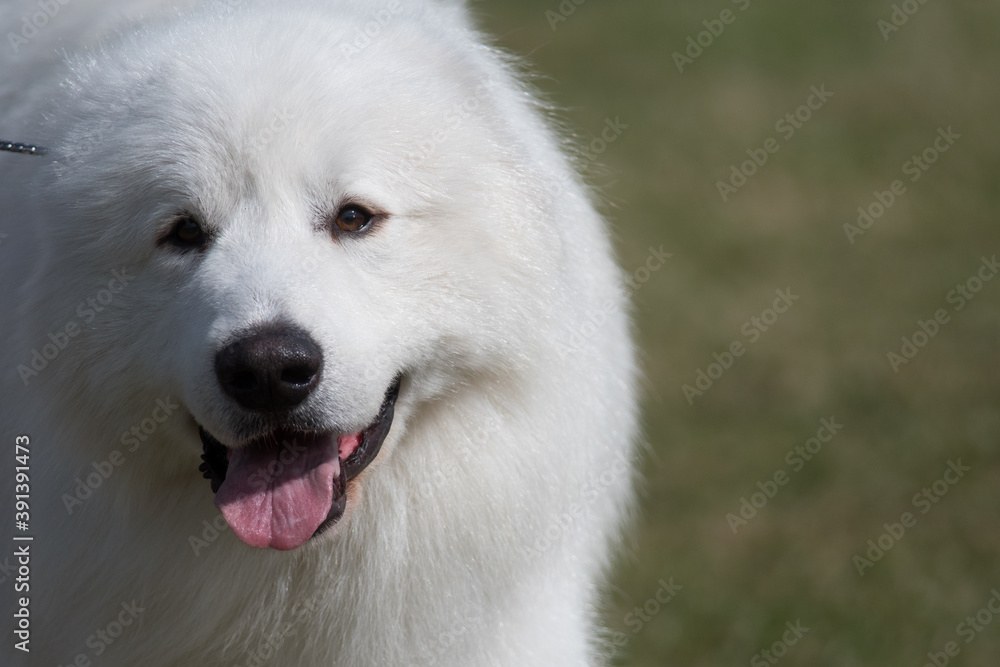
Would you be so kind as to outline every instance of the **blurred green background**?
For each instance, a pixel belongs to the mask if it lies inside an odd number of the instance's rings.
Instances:
[[[615,573],[604,620],[623,645],[615,664],[640,666],[757,665],[913,666],[948,665],[1000,665],[1000,621],[987,606],[995,587],[1000,591],[998,490],[1000,280],[976,283],[982,260],[1000,253],[1000,2],[899,1],[892,32],[893,2],[626,1],[482,2],[472,3],[501,46],[523,56],[546,77],[538,81],[586,145],[599,136],[608,117],[629,125],[601,154],[591,180],[606,196],[623,268],[635,272],[660,245],[674,256],[634,294],[646,378],[645,425],[648,442],[640,516]],[[772,136],[781,148],[724,202],[716,185]],[[747,349],[692,405],[681,391],[737,340]],[[941,308],[949,319],[914,357],[894,370],[888,358]],[[898,178],[906,189],[852,244],[844,229]],[[844,428],[798,471],[785,457],[832,417]],[[834,95],[789,137],[775,125],[823,85]],[[940,127],[961,136],[913,183],[905,163],[933,146]],[[680,73],[674,58],[728,9],[730,21]],[[768,502],[734,533],[726,517],[739,512],[742,498]],[[774,322],[765,311],[786,287],[800,299]],[[890,549],[860,575],[856,560],[881,538]],[[883,533],[906,512],[916,521],[899,540]],[[670,578],[683,588],[666,606],[652,600]],[[754,495],[779,471],[788,476],[772,498]],[[781,645],[787,621],[810,629],[792,645]],[[957,459],[970,470],[952,484],[937,482]],[[982,288],[960,311],[954,288]],[[754,336],[752,317],[771,320]],[[915,499],[926,487],[935,501]]]

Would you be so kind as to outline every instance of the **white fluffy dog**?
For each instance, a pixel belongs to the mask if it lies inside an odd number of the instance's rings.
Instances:
[[[0,14],[0,138],[45,147],[25,155],[0,151],[0,252],[3,370],[3,535],[4,665],[222,666],[595,665],[606,661],[597,613],[602,582],[629,506],[635,424],[634,361],[622,284],[603,222],[540,107],[501,53],[483,44],[460,3],[397,0],[9,1]]]

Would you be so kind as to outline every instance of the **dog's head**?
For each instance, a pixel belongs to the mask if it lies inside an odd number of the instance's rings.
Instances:
[[[456,387],[470,374],[507,372],[544,333],[546,290],[539,271],[559,259],[559,238],[543,215],[547,174],[525,171],[540,160],[518,154],[548,149],[542,128],[533,117],[510,124],[511,114],[530,115],[495,54],[475,45],[459,22],[442,9],[441,20],[409,15],[395,5],[394,11],[318,14],[286,9],[250,20],[235,12],[177,20],[149,35],[139,32],[77,62],[51,126],[59,136],[46,207],[54,246],[39,283],[70,317],[118,272],[118,285],[108,301],[92,302],[66,355],[78,360],[73,382],[90,405],[141,412],[151,399],[167,393],[178,398],[191,420],[172,429],[162,445],[196,476],[199,458],[221,509],[242,541],[257,546],[294,549],[339,520],[371,462],[391,456],[409,410]]]

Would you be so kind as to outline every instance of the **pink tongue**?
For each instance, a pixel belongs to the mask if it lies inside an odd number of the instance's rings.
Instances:
[[[251,446],[232,450],[226,477],[216,495],[215,502],[238,537],[250,546],[289,550],[298,548],[308,540],[326,519],[332,505],[335,481],[341,473],[338,438],[330,434],[295,434],[294,438],[284,438],[281,447],[264,448]]]

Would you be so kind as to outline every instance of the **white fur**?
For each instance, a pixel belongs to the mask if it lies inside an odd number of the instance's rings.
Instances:
[[[601,585],[629,505],[635,423],[634,362],[623,292],[603,222],[537,104],[501,54],[485,45],[458,4],[378,0],[170,3],[74,1],[15,54],[6,38],[0,50],[0,138],[48,146],[47,157],[0,154],[0,254],[3,363],[3,498],[11,498],[13,438],[27,432],[32,441],[32,650],[28,662],[4,632],[2,664],[65,665],[82,653],[99,665],[246,665],[268,637],[276,647],[263,664],[302,667],[396,665],[598,665],[606,657],[598,621]],[[326,369],[316,402],[328,428],[355,431],[371,421],[394,374],[406,373],[392,429],[377,460],[349,490],[348,516],[329,533],[290,553],[250,548],[225,529],[196,555],[191,538],[214,537],[205,527],[218,517],[209,486],[197,470],[201,448],[196,421],[219,436],[234,436],[238,423],[212,374],[212,355],[228,334],[274,317],[295,321],[321,343]],[[362,198],[392,215],[368,236],[336,240],[318,224],[347,198]],[[155,243],[173,214],[196,211],[217,234],[204,255],[170,253]],[[70,515],[63,498],[116,449],[126,460]],[[90,638],[135,599],[144,611],[99,657]],[[21,378],[32,356],[72,321],[82,329],[36,377]],[[133,453],[122,436],[153,414],[160,398],[181,406]],[[114,269],[132,278],[90,322],[79,306],[108,286]],[[37,3],[19,0],[0,9],[0,25],[18,30]],[[348,48],[366,29],[378,33],[365,48]],[[9,536],[13,517],[7,501],[0,520]],[[10,619],[10,582],[5,582],[4,617]]]

